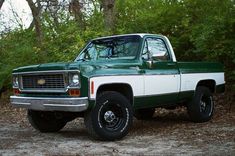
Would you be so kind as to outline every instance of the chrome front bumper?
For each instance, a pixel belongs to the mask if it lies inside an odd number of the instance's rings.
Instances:
[[[30,109],[34,110],[51,111],[59,111],[76,112],[80,112],[85,111],[88,107],[88,99],[87,97],[73,98],[57,98],[39,97],[25,97],[15,96],[11,96],[10,99],[12,105],[16,107],[18,107]]]

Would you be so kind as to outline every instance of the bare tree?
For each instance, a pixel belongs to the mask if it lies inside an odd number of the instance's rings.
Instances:
[[[57,26],[59,25],[58,12],[60,8],[60,6],[58,0],[45,0],[46,4],[45,9],[46,12],[48,12],[53,20],[54,24],[52,25]]]
[[[1,31],[0,34],[2,35],[6,34],[11,31],[15,28],[17,27],[18,28],[23,29],[24,27],[23,21],[16,9],[14,5],[13,6],[13,1],[8,1],[7,12],[3,11],[0,12],[0,27]],[[0,0],[0,9],[1,11],[2,4],[4,1],[5,0]],[[8,14],[9,12],[10,14],[10,15]],[[5,2],[7,2],[6,0]],[[10,17],[12,18],[9,18]]]
[[[0,0],[0,11],[1,9],[1,8],[5,0]]]
[[[85,25],[84,16],[82,12],[83,4],[83,3],[78,0],[71,0],[70,5],[69,3],[69,8],[70,14],[71,12],[74,16],[76,21],[81,29],[83,30],[85,29]]]
[[[40,3],[40,0],[36,0],[35,4],[33,1],[34,0],[25,0],[27,1],[32,13],[33,17],[33,23],[35,27],[35,30],[38,42],[41,43],[43,39],[43,35],[41,21],[40,14],[42,7]]]
[[[101,7],[103,10],[104,17],[105,27],[107,30],[112,31],[114,30],[115,22],[115,0],[101,0]]]
[[[23,21],[21,17],[20,17],[12,3],[12,1],[9,2],[10,6],[9,11],[10,9],[14,18],[13,18],[9,20],[13,23],[15,23],[15,25],[21,27],[19,28],[23,29],[24,24],[23,26]]]

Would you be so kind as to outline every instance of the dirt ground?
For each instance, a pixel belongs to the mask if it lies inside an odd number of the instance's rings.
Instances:
[[[0,100],[0,155],[219,155],[228,155],[235,156],[235,105],[226,103],[225,105],[223,102],[225,97],[217,97],[215,113],[213,119],[206,123],[193,123],[189,121],[185,108],[181,108],[171,111],[163,109],[157,109],[154,117],[152,120],[144,121],[135,120],[132,128],[127,136],[120,141],[110,142],[104,142],[92,140],[89,136],[84,126],[82,117],[69,123],[59,133],[41,133],[33,129],[29,124],[26,117],[26,111],[22,109],[16,109],[11,107],[8,102],[4,102],[5,100]]]

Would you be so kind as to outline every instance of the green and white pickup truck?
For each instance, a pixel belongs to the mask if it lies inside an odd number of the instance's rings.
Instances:
[[[177,62],[173,49],[167,37],[161,35],[145,34],[130,34],[114,36],[104,37],[91,40],[84,48],[73,62],[69,63],[57,63],[43,64],[21,67],[13,70],[13,84],[14,96],[10,97],[12,106],[20,107],[28,109],[28,117],[29,121],[34,128],[42,132],[55,132],[60,130],[70,121],[78,117],[84,117],[85,124],[89,132],[94,138],[104,140],[116,140],[126,136],[130,127],[131,127],[134,115],[138,119],[147,119],[152,117],[157,107],[172,108],[183,104],[187,107],[189,116],[193,122],[204,122],[210,120],[213,114],[214,105],[212,93],[222,93],[225,89],[225,84],[223,67],[220,63],[200,62]]]

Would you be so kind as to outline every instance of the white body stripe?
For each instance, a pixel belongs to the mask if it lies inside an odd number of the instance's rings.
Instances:
[[[184,91],[195,90],[196,86],[199,81],[208,79],[215,80],[216,84],[217,85],[224,84],[225,82],[224,77],[224,73],[196,73],[192,74],[182,74],[181,77],[181,91]]]
[[[113,76],[106,76],[94,77],[90,79],[90,87],[93,80],[94,84],[94,94],[90,93],[90,97],[91,99],[95,99],[98,88],[103,85],[107,84],[122,83],[130,85],[132,87],[133,95],[136,96],[156,95],[160,94],[164,94],[182,91],[186,91],[195,90],[196,88],[197,83],[202,80],[209,80],[207,79],[215,80],[217,86],[218,85],[223,84],[225,83],[224,78],[224,73],[194,73],[192,74],[170,75],[141,75]]]
[[[180,88],[180,75],[147,75],[145,76],[144,77],[145,82],[144,84],[145,90],[144,95],[150,95],[163,94],[179,92]]]
[[[122,83],[130,85],[132,88],[134,97],[135,96],[140,96],[144,95],[144,77],[139,75],[135,75],[131,76],[132,75],[129,75],[125,76],[110,76],[94,77],[90,79],[90,87],[93,80],[94,84],[94,94],[91,94],[90,97],[91,99],[95,99],[96,97],[96,93],[98,89],[101,85],[107,84],[118,83]]]

